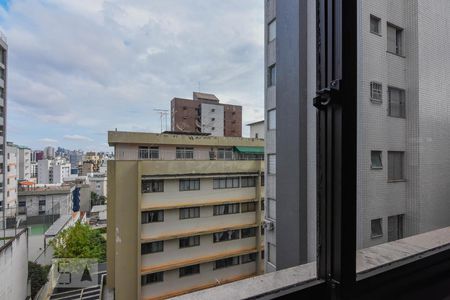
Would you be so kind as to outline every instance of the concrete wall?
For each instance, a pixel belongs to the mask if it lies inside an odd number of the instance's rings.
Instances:
[[[6,246],[0,247],[0,299],[22,300],[26,299],[28,290],[27,286],[28,266],[28,261],[27,250],[28,246],[27,237],[28,232],[24,230],[15,237],[12,242],[7,244]]]
[[[71,214],[72,210],[72,197],[71,193],[65,193],[65,194],[31,195],[19,195],[18,200],[20,202],[25,201],[27,210],[26,211],[27,216],[39,216],[39,200],[46,200],[45,213],[47,215],[53,215],[53,209],[56,209],[55,214],[64,215]]]
[[[205,103],[201,103],[201,124],[202,132],[207,133],[211,133],[212,136],[224,136],[224,105],[218,105]]]
[[[250,129],[250,136],[251,138],[255,138],[264,139],[265,137],[265,123],[263,122],[258,122],[260,123],[251,124],[249,125]]]

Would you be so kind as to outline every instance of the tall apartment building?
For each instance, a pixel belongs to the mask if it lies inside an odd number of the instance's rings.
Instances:
[[[49,146],[44,148],[44,158],[47,159],[51,159],[55,158],[55,148],[51,146]]]
[[[21,146],[19,145],[17,146],[18,152],[18,178],[23,180],[27,180],[31,178],[31,149],[25,146]]]
[[[18,175],[17,167],[18,163],[18,150],[17,146],[12,143],[7,142],[7,149],[6,154],[7,158],[6,171],[6,184],[5,188],[6,192],[6,216],[9,217],[15,216],[16,213],[17,203]]]
[[[38,184],[55,184],[64,183],[63,179],[70,176],[71,165],[66,160],[62,159],[56,159],[52,160],[44,159],[38,161]]]
[[[7,133],[6,129],[7,104],[7,65],[8,47],[5,35],[0,32],[0,188],[0,209],[4,211],[3,208],[6,197],[6,191],[5,187],[6,177],[6,173],[5,171],[7,162],[6,161],[6,139]],[[5,220],[5,216],[6,215],[2,214],[2,219]],[[4,221],[2,221],[2,226]]]
[[[263,272],[261,224],[264,192],[261,186],[264,169],[262,140],[236,137],[218,137],[199,135],[142,133],[109,131],[108,141],[115,150],[115,160],[108,161],[108,236],[107,240],[108,286],[115,290],[116,299],[161,299],[249,277]]]
[[[40,160],[45,158],[44,155],[44,151],[40,150],[33,150],[31,156],[31,158],[32,162],[36,162]]]
[[[242,107],[240,106],[219,103],[219,99],[215,95],[197,92],[193,92],[193,100],[189,99],[175,98],[171,100],[171,130],[174,132],[199,133],[208,133],[214,136],[219,136],[242,137]]]
[[[448,195],[450,188],[446,180],[450,175],[450,137],[447,82],[450,77],[449,41],[447,37],[450,30],[450,3],[445,0],[422,1],[416,0],[382,0],[378,1],[359,1],[358,33],[359,37],[358,60],[358,121],[357,248],[364,248],[450,225]],[[316,195],[315,148],[316,111],[311,102],[316,94],[316,10],[314,1],[303,2],[276,0],[266,0],[265,24],[266,28],[266,89],[265,102],[267,126],[266,138],[267,166],[266,193],[267,201],[266,220],[273,223],[275,230],[266,232],[267,263],[266,270],[282,269],[314,260],[316,243],[315,238]],[[292,143],[292,136],[298,137],[298,142]],[[291,168],[293,164],[300,167]]]

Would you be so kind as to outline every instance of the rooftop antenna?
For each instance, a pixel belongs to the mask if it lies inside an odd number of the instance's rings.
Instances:
[[[155,109],[153,110],[160,114],[160,119],[161,131],[162,134],[163,130],[163,117],[165,121],[165,130],[167,130],[167,122],[168,110],[160,109]]]

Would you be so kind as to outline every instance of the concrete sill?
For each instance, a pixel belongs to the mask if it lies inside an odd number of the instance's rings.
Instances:
[[[406,56],[404,55],[398,54],[394,52],[390,51],[385,51],[388,53],[402,58],[406,58]]]
[[[405,182],[408,180],[404,179],[399,179],[401,180],[388,180],[387,183],[394,183]]]

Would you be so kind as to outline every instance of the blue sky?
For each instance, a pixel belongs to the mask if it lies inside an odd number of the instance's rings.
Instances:
[[[0,0],[0,29],[7,35],[9,51],[8,86],[8,141],[40,149],[48,145],[87,150],[108,150],[106,132],[112,129],[159,132],[160,128],[159,116],[152,109],[169,109],[172,97],[191,97],[194,90],[214,93],[225,103],[243,105],[243,120],[245,124],[262,118],[264,105],[263,70],[264,39],[263,10],[264,1],[254,0],[72,0]]]

